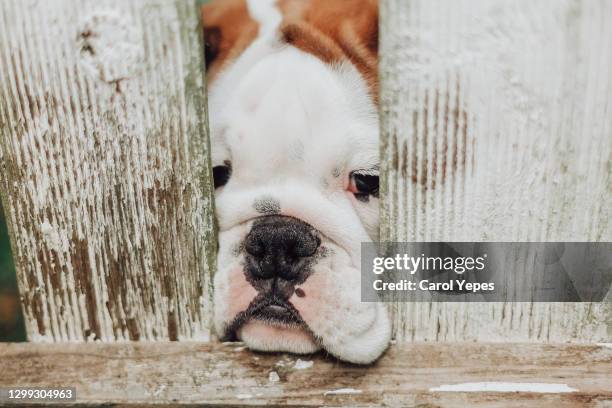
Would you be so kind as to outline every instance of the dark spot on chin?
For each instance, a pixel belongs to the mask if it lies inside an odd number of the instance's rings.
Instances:
[[[359,201],[366,203],[368,203],[370,200],[370,195],[368,194],[355,194],[355,198]]]
[[[305,292],[300,288],[296,288],[295,290],[295,294],[299,297],[301,297],[299,298],[305,297]]]
[[[340,168],[337,167],[333,169],[332,174],[333,177],[336,178],[340,177],[341,173],[341,172]]]
[[[318,259],[322,259],[327,257],[332,254],[333,254],[333,250],[329,249],[329,248],[322,245],[321,245],[318,251],[317,255]]]
[[[261,197],[255,200],[253,206],[256,211],[261,214],[270,215],[279,214],[281,209],[280,202],[273,197],[269,196],[264,196],[266,197]]]

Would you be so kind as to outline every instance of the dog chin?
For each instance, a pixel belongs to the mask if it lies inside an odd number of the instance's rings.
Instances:
[[[276,351],[289,352],[299,354],[307,354],[316,352],[320,349],[311,334],[303,328],[295,326],[288,326],[266,322],[256,319],[251,319],[244,324],[237,332],[237,336],[241,340],[251,349],[261,351]]]

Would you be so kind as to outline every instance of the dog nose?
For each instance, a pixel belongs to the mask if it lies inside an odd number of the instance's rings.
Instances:
[[[279,277],[286,281],[295,282],[304,277],[303,272],[308,263],[308,258],[315,253],[320,244],[320,240],[311,226],[302,221],[291,217],[274,215],[261,218],[255,222],[245,240],[245,250],[251,256],[247,258],[249,274],[256,279],[270,279]]]

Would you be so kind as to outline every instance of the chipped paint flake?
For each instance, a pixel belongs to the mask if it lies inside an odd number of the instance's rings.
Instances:
[[[277,372],[276,371],[272,371],[271,373],[270,371],[268,378],[269,382],[274,383],[279,382],[280,380],[280,378]]]
[[[565,384],[551,383],[528,383],[506,382],[472,382],[447,385],[442,385],[429,389],[430,392],[520,392],[543,393],[562,393],[577,392],[578,390],[570,387]]]
[[[611,348],[612,350],[612,343],[596,343],[596,345],[602,347],[607,348]]]
[[[293,368],[297,370],[301,370],[308,369],[313,367],[314,363],[313,361],[307,361],[299,359],[295,362]]]
[[[66,235],[61,235],[57,229],[53,227],[49,221],[45,220],[40,226],[40,230],[44,240],[49,248],[57,252],[67,252],[69,244]]]
[[[324,393],[325,396],[331,395],[335,395],[356,394],[360,394],[364,391],[358,389],[350,388],[342,388],[338,389],[326,391]]]
[[[78,43],[82,66],[88,74],[108,83],[112,83],[133,77],[141,70],[144,59],[142,32],[138,29],[130,14],[117,8],[107,8],[94,11],[84,18],[78,34]]]

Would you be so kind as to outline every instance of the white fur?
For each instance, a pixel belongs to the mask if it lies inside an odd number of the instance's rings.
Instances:
[[[282,20],[282,16],[275,4],[277,0],[247,0],[247,7],[250,15],[259,25],[258,39],[267,39],[274,36],[275,33]]]
[[[209,104],[214,166],[231,160],[233,171],[229,183],[216,191],[216,205],[220,231],[220,249],[215,286],[215,326],[221,333],[233,317],[230,304],[246,304],[253,293],[232,293],[232,287],[246,287],[236,268],[241,268],[242,256],[234,251],[247,234],[254,219],[260,216],[252,205],[257,198],[271,196],[280,201],[282,214],[299,218],[315,227],[322,235],[322,245],[329,249],[331,255],[320,260],[313,268],[314,272],[302,286],[307,297],[290,299],[315,335],[317,344],[339,358],[356,363],[367,363],[376,359],[386,348],[390,337],[390,325],[384,304],[360,302],[360,243],[378,238],[378,200],[372,199],[367,203],[360,202],[346,189],[351,170],[375,168],[379,162],[377,113],[366,84],[356,69],[348,63],[332,67],[309,54],[285,45],[268,36],[257,41],[226,71],[221,74],[210,90]],[[290,339],[264,338],[242,333],[242,339],[252,348],[301,352],[313,352],[313,343],[307,334]],[[267,34],[278,18],[266,7],[267,1],[249,1],[249,7]]]

